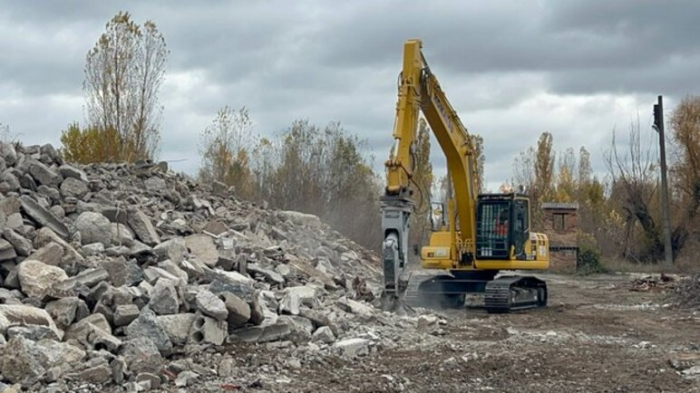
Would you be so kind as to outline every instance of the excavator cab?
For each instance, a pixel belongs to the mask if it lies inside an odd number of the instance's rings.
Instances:
[[[477,259],[488,260],[527,259],[525,245],[530,238],[529,229],[529,200],[526,195],[512,194],[483,194],[479,196],[477,204],[477,214],[476,249]]]

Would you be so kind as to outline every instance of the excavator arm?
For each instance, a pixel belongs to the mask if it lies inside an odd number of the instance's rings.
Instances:
[[[478,192],[478,179],[474,151],[469,134],[446,97],[436,77],[431,71],[422,53],[420,40],[410,40],[404,44],[403,68],[400,78],[394,135],[395,143],[389,159],[386,163],[387,185],[382,202],[383,250],[385,286],[385,294],[397,296],[402,282],[406,281],[408,273],[407,245],[410,218],[414,205],[411,194],[411,185],[415,171],[414,155],[419,113],[423,113],[445,155],[455,198],[447,202],[452,242],[450,257],[454,260],[473,257],[475,240],[475,215]],[[460,231],[455,224],[458,219]]]

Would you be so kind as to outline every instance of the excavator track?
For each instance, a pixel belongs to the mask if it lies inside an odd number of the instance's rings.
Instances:
[[[512,311],[545,307],[547,304],[547,288],[545,282],[532,276],[502,276],[491,281],[487,284],[484,299],[486,309],[490,313],[507,313]]]

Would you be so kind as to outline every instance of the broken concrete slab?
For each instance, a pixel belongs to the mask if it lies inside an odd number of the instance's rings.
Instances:
[[[69,178],[77,179],[87,183],[88,182],[88,178],[85,172],[70,165],[65,164],[58,167],[58,171],[64,178],[66,180]]]
[[[172,344],[165,330],[159,323],[155,313],[146,307],[135,320],[124,329],[128,338],[146,337],[154,343],[163,356],[168,356],[172,354],[173,350]]]
[[[18,265],[18,276],[22,291],[29,296],[42,299],[48,294],[54,285],[69,278],[63,269],[54,266],[48,265],[38,261],[30,260],[26,260]]]
[[[128,369],[133,373],[137,374],[143,372],[150,372],[160,374],[164,364],[164,360],[156,344],[149,338],[145,336],[138,336],[123,343],[120,353],[126,361]]]
[[[228,313],[227,319],[229,330],[243,326],[251,319],[251,309],[247,302],[234,294],[229,292],[225,292],[220,295],[223,299]]]
[[[134,259],[127,260],[123,257],[101,262],[101,267],[105,269],[108,273],[110,282],[116,287],[125,286],[133,286],[139,284],[144,278],[144,274],[142,270]]]
[[[76,320],[76,316],[80,307],[85,304],[82,300],[77,297],[69,297],[60,299],[47,303],[45,309],[56,323],[57,327],[64,330],[72,324]],[[87,306],[85,306],[86,310]]]
[[[111,222],[102,214],[94,212],[84,212],[79,215],[74,224],[76,229],[81,234],[81,244],[101,243],[106,247],[110,246],[112,242]]]
[[[216,246],[213,240],[210,236],[201,234],[196,234],[185,237],[185,242],[191,258],[199,261],[210,267],[216,266],[219,256]]]
[[[241,341],[262,343],[280,340],[287,338],[292,333],[289,325],[282,323],[277,323],[266,326],[255,326],[239,329],[233,332],[235,338]]]
[[[228,315],[228,311],[225,302],[208,290],[204,289],[199,291],[196,296],[196,304],[198,309],[205,314],[220,321],[226,319]]]
[[[372,316],[373,312],[373,307],[369,305],[353,300],[349,299],[345,296],[338,299],[337,304],[340,308],[347,312],[353,313],[363,317],[368,317]]]
[[[188,340],[193,343],[200,344],[222,345],[228,335],[228,328],[226,320],[218,320],[202,314],[198,314],[195,319],[191,327]]]
[[[134,304],[128,304],[124,305],[118,305],[115,309],[113,317],[114,325],[118,327],[121,326],[125,326],[129,324],[134,320],[140,315],[140,311],[138,307]]]
[[[80,199],[84,198],[88,194],[89,190],[88,186],[85,182],[75,178],[66,178],[61,184],[60,188],[60,192],[63,197],[74,197]]]
[[[165,315],[176,314],[179,309],[179,304],[178,295],[172,280],[160,278],[156,283],[150,299],[149,306],[157,315]]]
[[[29,167],[29,173],[39,184],[44,185],[50,187],[58,187],[63,180],[61,174],[53,171],[48,167],[42,163],[38,161],[33,161]]]
[[[29,217],[40,225],[49,228],[63,239],[68,239],[70,235],[68,228],[54,215],[51,212],[40,205],[33,199],[26,195],[22,195],[20,199],[22,209]]]
[[[188,254],[187,244],[184,239],[177,237],[161,243],[154,247],[153,250],[159,258],[159,261],[170,260],[179,265],[185,258]]]
[[[186,345],[192,326],[196,318],[196,314],[192,313],[182,313],[184,314],[163,315],[157,317],[159,323],[165,330],[173,345]]]
[[[30,241],[23,237],[13,230],[9,228],[5,228],[2,233],[4,238],[13,246],[17,254],[21,256],[29,256],[32,250],[32,244]]]
[[[48,312],[42,309],[28,305],[6,304],[0,304],[0,334],[4,334],[9,327],[16,324],[31,325],[37,325],[46,326],[56,331],[57,335],[62,336]]]
[[[0,261],[10,261],[14,260],[17,256],[16,250],[11,243],[4,239],[0,239]]]
[[[360,338],[351,338],[336,342],[333,347],[337,352],[340,356],[351,357],[363,356],[369,354],[369,340]]]
[[[134,232],[140,241],[149,246],[154,246],[160,243],[160,238],[148,216],[140,210],[135,208],[129,208],[127,216],[127,222],[129,226]]]

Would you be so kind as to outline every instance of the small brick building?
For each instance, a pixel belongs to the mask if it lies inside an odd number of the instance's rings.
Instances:
[[[554,272],[567,273],[573,273],[576,271],[578,250],[577,241],[577,235],[578,203],[565,203],[551,202],[542,204],[542,208],[544,213],[544,233],[548,236],[550,253],[550,270]]]

